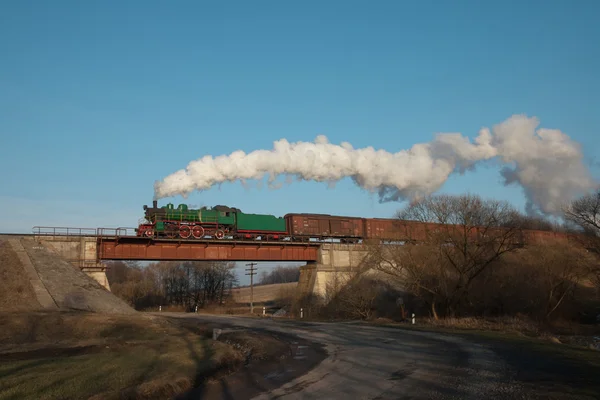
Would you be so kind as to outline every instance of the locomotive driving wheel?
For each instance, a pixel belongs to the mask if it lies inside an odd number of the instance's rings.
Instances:
[[[180,228],[179,233],[180,237],[185,239],[189,238],[191,234],[191,230],[189,226],[185,225],[182,225]]]
[[[220,230],[220,229],[216,231],[215,236],[218,239],[222,239],[224,238],[224,234],[223,230]]]
[[[199,239],[205,236],[204,228],[203,227],[199,225],[195,225],[192,229],[192,234],[194,238]]]
[[[178,230],[176,226],[170,224],[165,226],[165,233],[167,237],[171,239],[176,237],[178,232]]]

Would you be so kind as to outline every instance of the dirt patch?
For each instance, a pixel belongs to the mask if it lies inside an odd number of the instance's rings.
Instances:
[[[228,344],[239,350],[245,357],[247,363],[254,361],[260,361],[278,359],[282,357],[291,354],[289,342],[283,340],[275,334],[261,333],[245,330],[246,331],[231,332],[219,335],[218,340]]]
[[[41,308],[36,298],[35,294],[27,276],[16,253],[12,248],[7,240],[0,239],[0,310],[5,311],[13,311],[36,310]]]
[[[291,335],[277,334],[259,330],[242,330],[242,331],[227,333],[219,336],[219,340],[231,345],[243,354],[244,362],[236,372],[229,374],[218,374],[203,380],[193,389],[177,397],[178,400],[184,400],[200,398],[210,400],[242,398],[251,398],[261,393],[275,389],[292,380],[307,373],[327,357],[327,353],[323,347]]]

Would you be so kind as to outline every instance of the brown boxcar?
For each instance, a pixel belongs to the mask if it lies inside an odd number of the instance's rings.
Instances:
[[[403,220],[395,219],[365,218],[364,223],[365,239],[399,240],[404,240],[407,238],[406,225]]]
[[[316,238],[321,237],[344,238],[362,238],[364,234],[362,218],[325,215],[326,214],[286,214],[285,218],[289,233],[293,236],[302,237],[312,237]]]
[[[420,241],[425,240],[430,232],[439,228],[438,224],[424,223],[412,220],[390,219],[367,218],[364,223],[366,239],[379,239],[386,240],[409,241]]]

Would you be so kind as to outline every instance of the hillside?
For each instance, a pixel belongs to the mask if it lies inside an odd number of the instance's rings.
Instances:
[[[289,283],[275,284],[254,286],[253,291],[253,299],[254,303],[264,303],[276,300],[278,298],[283,294],[289,295],[294,293],[298,283],[296,282]],[[250,287],[234,288],[232,291],[234,301],[238,303],[250,303]]]

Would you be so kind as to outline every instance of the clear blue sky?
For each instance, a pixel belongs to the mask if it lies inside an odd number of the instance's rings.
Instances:
[[[482,126],[491,126],[519,112],[538,117],[544,127],[560,129],[582,144],[588,161],[597,163],[600,146],[600,1],[377,1],[247,1],[229,2],[175,1],[4,1],[0,3],[0,168],[2,175],[0,190],[0,232],[30,232],[33,225],[97,227],[135,226],[143,214],[142,205],[152,203],[153,183],[205,155],[228,154],[236,150],[270,149],[274,140],[309,141],[323,133],[335,144],[346,140],[356,147],[372,146],[394,152],[431,139],[436,132],[459,132],[473,138]],[[230,204],[248,212],[282,215],[288,212],[317,212],[372,217],[390,217],[402,204],[379,204],[376,196],[366,193],[347,179],[332,189],[321,183],[296,183],[279,190],[244,189],[238,182],[191,196],[186,202],[196,205]],[[520,187],[504,187],[495,167],[451,178],[442,190],[448,193],[470,192],[508,200],[520,208],[525,203]]]

